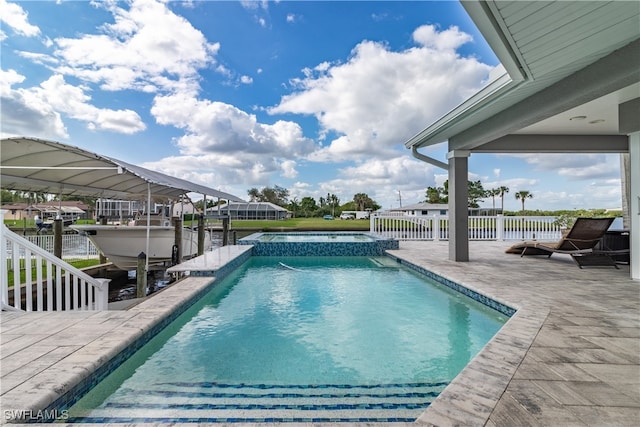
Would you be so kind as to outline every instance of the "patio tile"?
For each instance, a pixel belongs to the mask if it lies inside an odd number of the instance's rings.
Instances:
[[[620,365],[608,364],[579,364],[578,367],[583,371],[594,377],[599,379],[604,382],[615,384],[632,384],[640,387],[640,370],[637,365],[631,364]]]
[[[534,426],[541,425],[539,421],[531,410],[527,410],[521,403],[514,399],[510,393],[505,393],[497,404],[489,420],[486,425],[486,427],[493,426],[497,427],[512,426]],[[585,427],[587,424],[581,422],[572,424],[577,427]]]
[[[572,412],[576,413],[578,417],[587,423],[592,426],[633,426],[637,425],[640,418],[640,408],[635,407],[631,408],[627,407],[595,406],[568,406]]]
[[[537,379],[544,380],[563,380],[567,378],[561,373],[554,369],[554,365],[552,365],[534,360],[530,357],[525,357],[525,358],[514,375],[513,379],[517,379],[526,380],[524,379],[533,380]],[[587,374],[582,370],[578,375],[581,377]],[[561,364],[564,366],[574,366],[567,364]],[[598,381],[595,377],[593,381]]]
[[[627,360],[629,363],[640,364],[640,342],[636,339],[624,337],[591,337],[587,339],[600,347],[607,349],[617,356]]]
[[[579,381],[544,381],[536,380],[532,382],[563,405],[589,405],[612,406],[624,406],[631,407],[640,405],[640,400],[617,392],[617,390],[607,384],[593,382]]]

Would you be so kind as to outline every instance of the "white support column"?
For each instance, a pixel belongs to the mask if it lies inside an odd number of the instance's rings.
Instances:
[[[635,280],[640,280],[640,132],[635,132],[629,135],[630,171],[630,181],[628,184],[630,187],[630,198],[629,202],[630,206],[630,269],[631,278]]]
[[[449,208],[449,259],[453,261],[466,262],[469,260],[468,212],[468,159],[470,152],[466,150],[452,150],[447,155],[449,164],[448,175],[449,181],[448,186]]]

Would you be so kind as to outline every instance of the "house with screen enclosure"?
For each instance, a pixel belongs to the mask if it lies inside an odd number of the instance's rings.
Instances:
[[[630,230],[631,278],[640,279],[640,1],[579,2],[462,1],[463,6],[501,62],[504,72],[467,100],[404,143],[414,157],[448,171],[449,191],[449,258],[454,261],[469,262],[467,190],[469,156],[480,153],[575,153],[621,153],[623,201],[625,207],[625,226]],[[441,142],[448,144],[446,162],[428,156],[419,150]]]
[[[291,214],[287,209],[269,202],[230,202],[207,209],[207,215],[220,216],[227,216],[231,219],[242,220],[282,220],[288,218]]]

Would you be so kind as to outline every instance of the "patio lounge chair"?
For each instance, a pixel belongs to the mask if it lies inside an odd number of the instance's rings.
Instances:
[[[545,255],[550,258],[553,253],[569,254],[580,268],[587,265],[591,266],[600,265],[618,267],[615,261],[607,251],[593,250],[600,241],[613,222],[614,218],[577,218],[572,228],[557,242],[550,242],[528,241],[517,243],[505,251],[508,253],[520,254],[521,256],[528,255]]]

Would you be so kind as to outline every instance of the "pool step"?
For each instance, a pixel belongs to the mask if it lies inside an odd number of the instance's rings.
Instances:
[[[387,422],[391,421],[412,422],[422,413],[448,383],[419,383],[397,384],[353,385],[330,384],[318,385],[223,384],[204,382],[192,383],[159,383],[148,389],[122,389],[107,400],[99,408],[80,413],[71,413],[68,422],[79,423],[144,423],[229,422]]]

